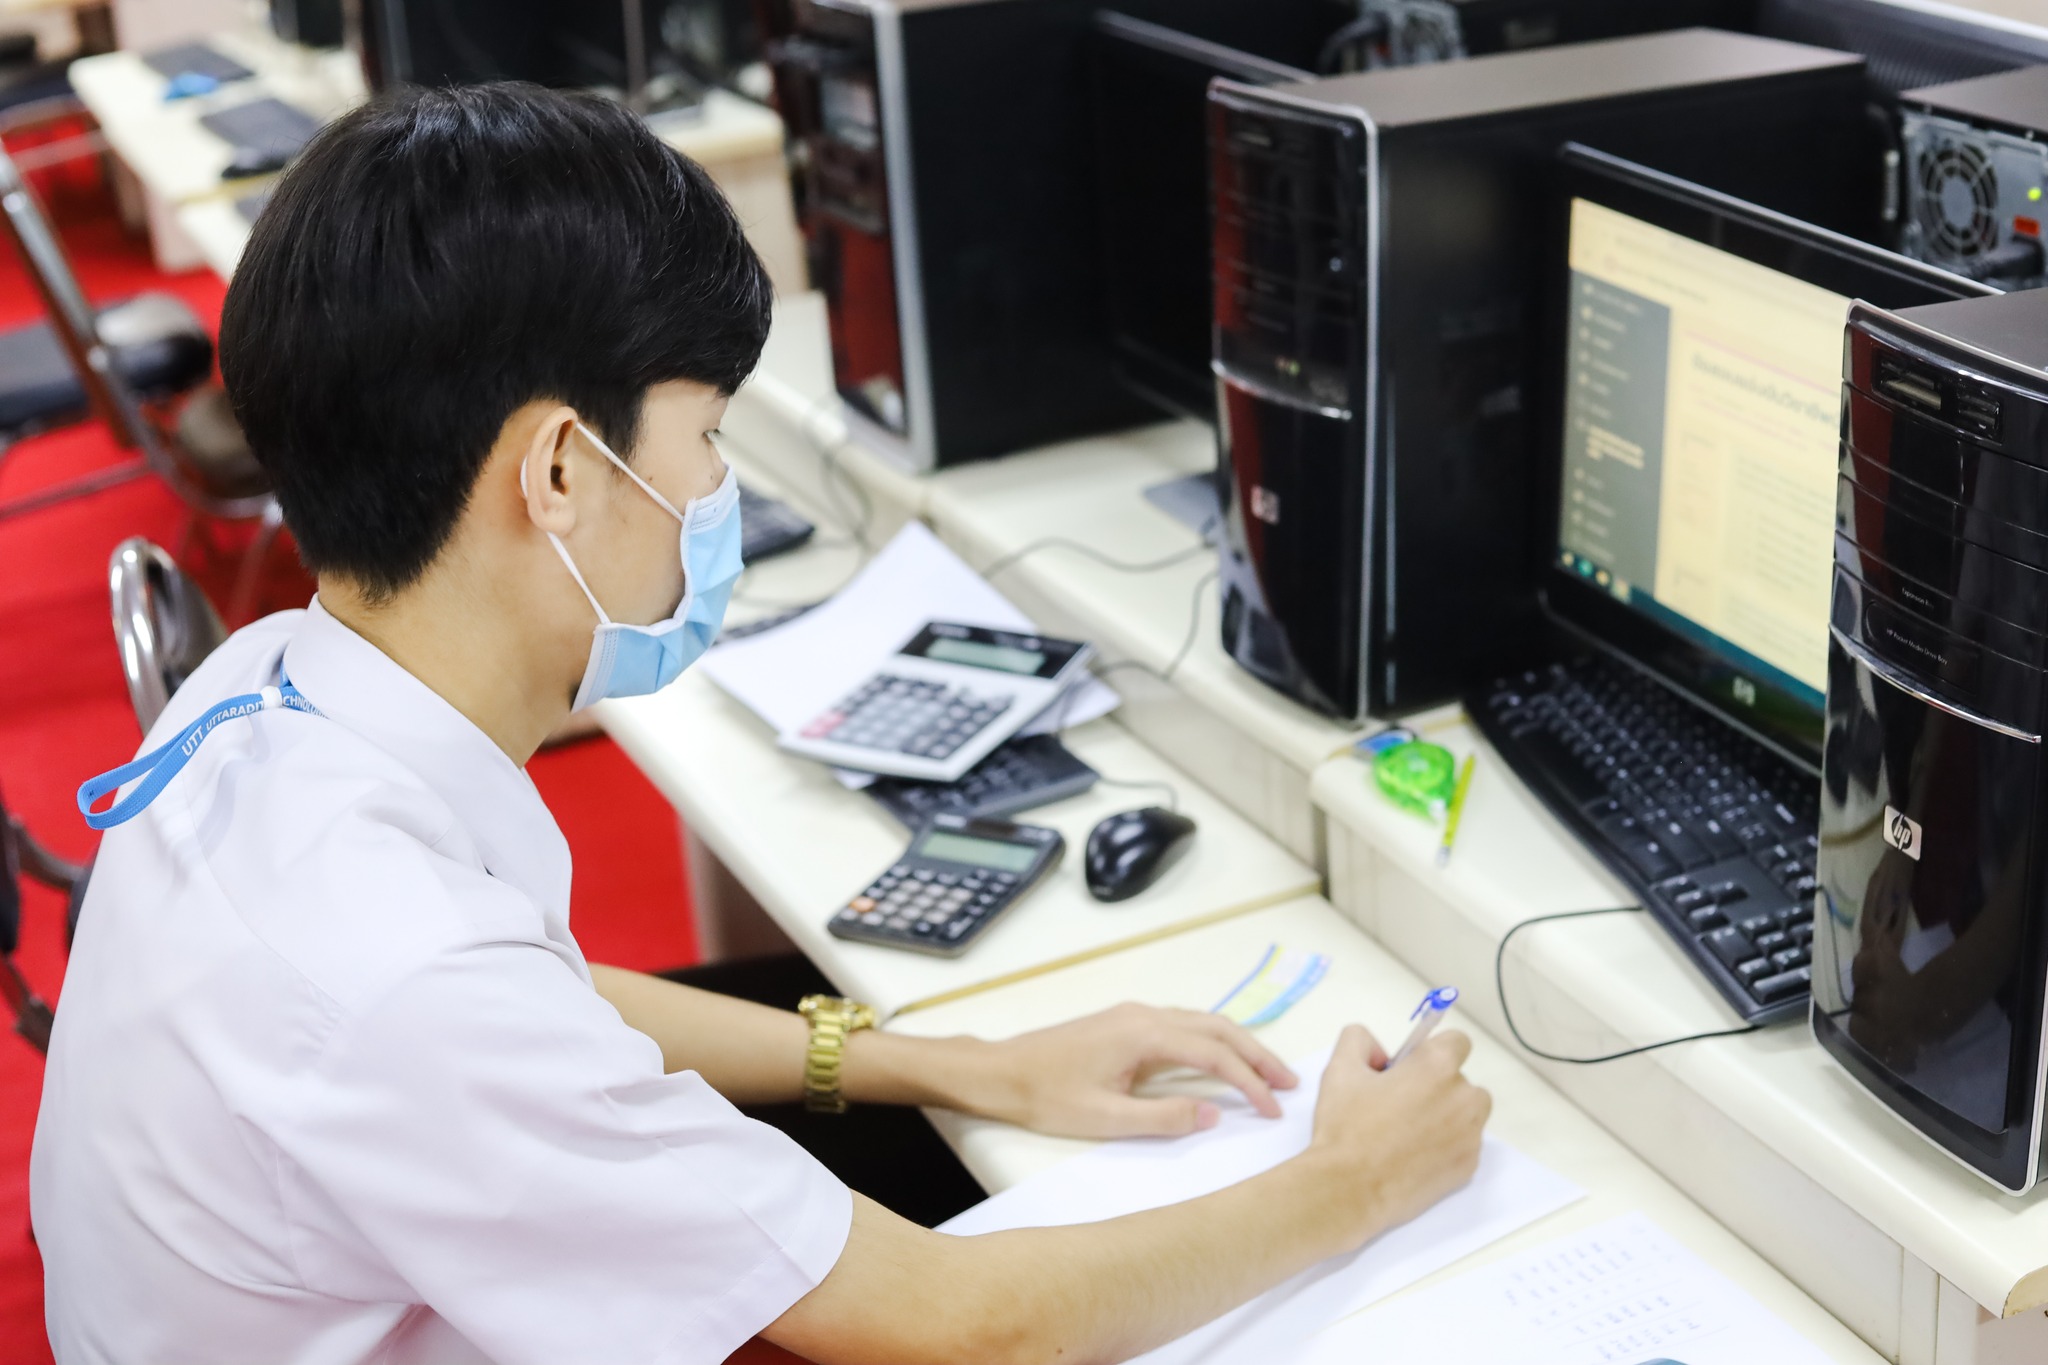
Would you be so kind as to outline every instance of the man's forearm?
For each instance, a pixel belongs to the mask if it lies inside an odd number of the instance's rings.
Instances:
[[[628,1025],[648,1035],[660,1046],[667,1071],[692,1070],[735,1104],[785,1103],[801,1099],[808,1025],[793,1009],[776,1009],[619,968],[592,965],[595,987],[619,1012]],[[849,1039],[842,1064],[842,1091],[851,1101],[978,1108],[973,1096],[992,1083],[986,1069],[986,1045],[969,1039],[922,1040],[863,1030]]]
[[[1359,1191],[1327,1187],[1313,1159],[1300,1159],[1201,1199],[1100,1223],[952,1238],[923,1231],[865,1200],[857,1200],[853,1233],[832,1274],[764,1335],[822,1365],[943,1365],[1054,1361],[1077,1365],[1124,1360],[1170,1341],[1330,1255],[1356,1245],[1373,1218],[1356,1207]]]

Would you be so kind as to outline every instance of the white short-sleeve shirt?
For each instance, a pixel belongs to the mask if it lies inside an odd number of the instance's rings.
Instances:
[[[161,1365],[469,1365],[720,1361],[820,1282],[837,1259],[851,1224],[848,1190],[779,1132],[744,1117],[693,1073],[664,1074],[660,1052],[597,995],[568,924],[569,850],[529,779],[474,724],[317,604],[238,631],[182,688],[145,745],[153,748],[220,700],[277,682],[281,668],[323,715],[277,710],[223,722],[144,813],[106,835],[93,871],[54,1029],[30,1177],[34,1226],[46,1267],[48,1327],[58,1361]]]

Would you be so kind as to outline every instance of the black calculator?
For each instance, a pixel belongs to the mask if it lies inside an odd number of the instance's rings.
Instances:
[[[1091,789],[1100,775],[1051,735],[1019,736],[1000,746],[959,780],[949,783],[897,778],[878,778],[865,792],[908,829],[919,829],[940,813],[972,817],[1003,817],[1062,800]]]
[[[1062,860],[1064,837],[1056,830],[995,819],[940,815],[916,835],[902,857],[832,916],[827,928],[835,937],[948,957],[959,956],[1003,914],[1045,878]]]

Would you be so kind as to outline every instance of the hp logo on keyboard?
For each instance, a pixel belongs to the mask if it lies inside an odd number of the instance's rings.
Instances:
[[[1883,819],[1883,830],[1885,841],[1917,862],[1920,858],[1923,842],[1922,830],[1919,824],[1891,806],[1885,805]]]

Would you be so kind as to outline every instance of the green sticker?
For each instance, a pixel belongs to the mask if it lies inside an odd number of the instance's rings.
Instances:
[[[1452,754],[1443,746],[1425,741],[1414,740],[1393,746],[1377,755],[1372,766],[1374,779],[1380,791],[1396,804],[1419,815],[1432,816],[1442,811],[1450,800],[1456,786],[1456,764]]]

